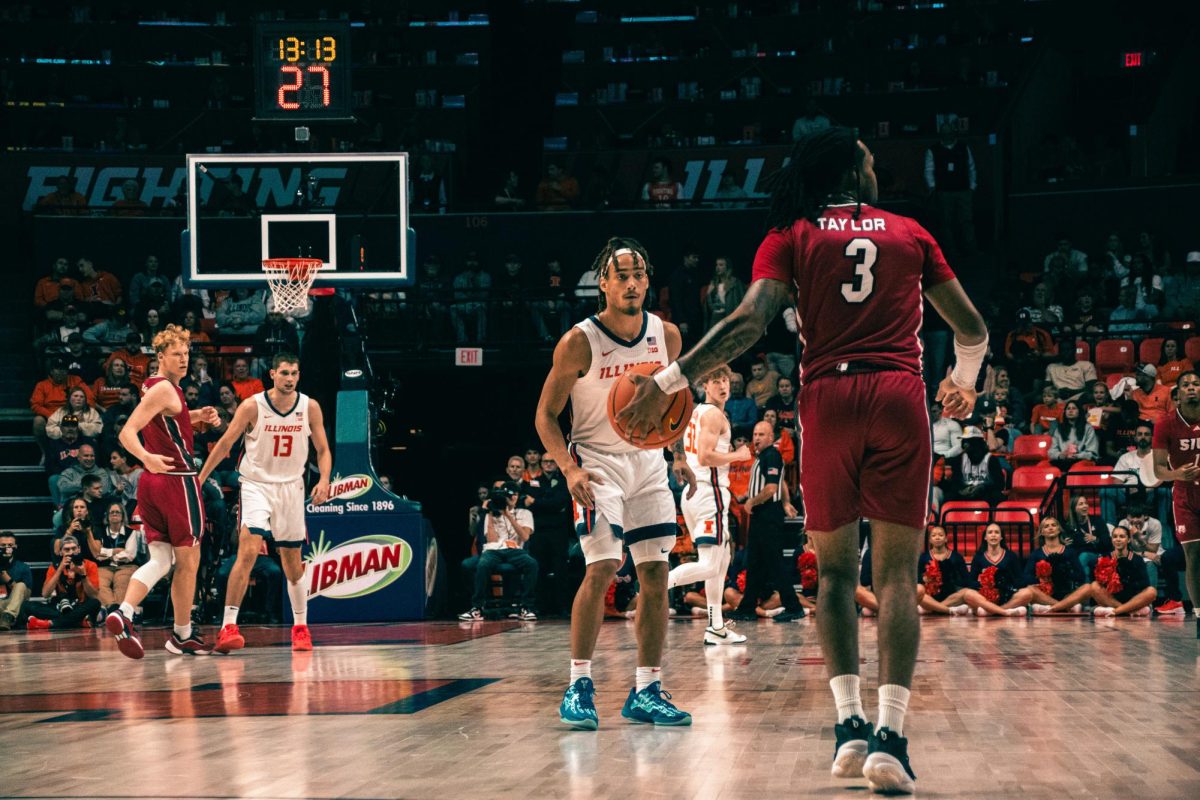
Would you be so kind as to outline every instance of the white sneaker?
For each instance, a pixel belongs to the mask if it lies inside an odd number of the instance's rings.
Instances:
[[[1010,609],[1006,610],[1006,615],[1010,617],[1026,616],[1027,612],[1026,607],[1018,607]]]
[[[965,604],[962,604],[950,607],[949,611],[951,616],[963,616],[970,615],[971,612],[969,606]]]
[[[1070,608],[1070,613],[1082,613],[1082,604],[1076,604]]]
[[[923,615],[927,614],[927,610],[924,607],[918,606],[918,613],[919,615]]]
[[[1098,606],[1092,609],[1092,616],[1099,618],[1107,618],[1115,616],[1115,611],[1113,608],[1105,606]]]
[[[709,614],[706,608],[692,607],[690,612],[692,616],[697,617],[705,617]]]
[[[707,626],[704,637],[704,645],[722,645],[745,644],[747,640],[746,636],[735,632],[724,626],[718,630]]]
[[[781,606],[779,607],[764,611],[765,618],[773,618],[784,612],[784,608]]]
[[[1036,615],[1044,615],[1049,613],[1052,606],[1044,604],[1036,604],[1032,604],[1033,613]]]
[[[984,617],[988,616],[988,612],[982,607],[980,607],[975,610],[975,615],[980,617]]]
[[[1137,617],[1140,616],[1149,616],[1151,612],[1150,606],[1145,606],[1132,613],[1131,616]]]
[[[876,616],[876,612],[869,608],[863,607],[861,611],[861,617],[872,617]]]

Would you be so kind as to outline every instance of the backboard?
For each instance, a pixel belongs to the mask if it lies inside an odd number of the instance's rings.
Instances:
[[[367,154],[188,154],[188,227],[183,236],[183,278],[188,285],[219,287],[266,284],[260,263],[267,258],[309,256],[323,260],[314,286],[377,287],[411,284],[415,237],[408,227],[408,156],[404,153],[375,153]]]

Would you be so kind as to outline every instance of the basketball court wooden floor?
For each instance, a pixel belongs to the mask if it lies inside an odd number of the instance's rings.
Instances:
[[[608,798],[866,798],[865,781],[831,779],[832,707],[811,618],[796,624],[742,623],[751,644],[736,648],[702,647],[702,622],[683,619],[670,624],[667,687],[696,720],[690,729],[654,729],[627,723],[618,715],[636,666],[632,622],[606,623],[595,668],[602,728],[596,733],[569,731],[556,720],[568,662],[566,623],[444,623],[314,627],[315,652],[291,654],[285,629],[247,629],[251,647],[236,656],[184,659],[161,650],[163,632],[147,632],[148,658],[136,663],[120,657],[110,640],[92,631],[56,634],[0,633],[0,795],[26,797]],[[1200,649],[1193,620],[926,619],[907,730],[921,798],[1200,798]],[[861,621],[867,708],[875,715],[876,621]]]

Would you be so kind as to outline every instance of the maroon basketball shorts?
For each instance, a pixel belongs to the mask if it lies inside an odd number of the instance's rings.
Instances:
[[[1173,493],[1173,505],[1176,540],[1181,543],[1200,541],[1200,505],[1188,496],[1189,492],[1181,490],[1178,482]]]
[[[864,518],[922,529],[927,521],[931,467],[931,431],[922,378],[902,370],[825,375],[802,387],[798,409],[801,440],[801,482],[806,514],[806,529],[827,532]]]
[[[139,480],[137,493],[138,507],[147,541],[164,541],[175,547],[189,547],[198,545],[205,526],[204,510],[200,488],[196,475],[155,474],[146,471]]]

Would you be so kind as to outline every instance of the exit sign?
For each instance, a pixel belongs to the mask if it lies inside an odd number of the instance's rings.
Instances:
[[[1137,68],[1143,66],[1143,54],[1140,50],[1135,52],[1126,52],[1124,55],[1124,67],[1129,68]]]
[[[456,348],[455,353],[455,366],[482,366],[483,362],[483,352],[482,348]]]

